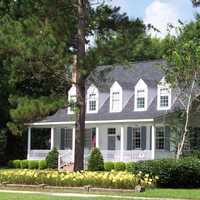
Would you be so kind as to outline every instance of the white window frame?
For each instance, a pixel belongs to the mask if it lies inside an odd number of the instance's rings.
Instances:
[[[132,141],[133,145],[132,143],[133,147],[135,144],[135,150],[141,150],[142,148],[142,132],[141,127],[133,127],[132,130]],[[136,147],[136,139],[139,139],[140,143],[140,146],[138,147]],[[134,130],[137,130],[138,134],[139,132],[139,137],[135,137],[137,136],[133,133],[135,133]]]
[[[74,101],[75,103],[76,101],[76,89],[75,85],[73,85],[68,92],[68,102]],[[73,109],[69,106],[68,107],[68,114],[74,114],[75,113]]]
[[[146,111],[148,107],[148,88],[145,82],[141,79],[140,79],[136,85],[135,88],[135,97],[134,110],[137,111]],[[139,108],[138,105],[138,98],[145,98],[144,99],[144,108]],[[144,95],[143,93],[142,97],[139,96],[138,93],[140,91],[144,91]]]
[[[171,89],[170,85],[166,83],[165,78],[163,78],[160,82],[157,87],[157,109],[160,110],[167,110],[171,109]],[[168,106],[161,106],[161,97],[164,96],[162,97],[167,96],[168,98]],[[168,93],[167,93],[163,95],[161,93],[162,90],[168,90]]]
[[[115,82],[112,86],[110,90],[110,112],[121,112],[122,110],[122,87],[117,83],[119,82]],[[119,106],[117,109],[113,109],[115,108],[113,105],[113,94],[115,93],[119,93]]]
[[[156,150],[160,151],[164,151],[165,149],[165,139],[166,141],[165,134],[165,127],[161,126],[157,126],[159,127],[156,127],[156,141],[155,146]],[[163,148],[157,148],[157,142],[159,142],[159,139],[163,139]],[[162,129],[163,135],[162,137],[157,135],[158,131],[158,129]]]
[[[92,85],[88,88],[87,93],[87,113],[97,113],[99,108],[99,92],[97,88],[95,87],[97,86]],[[90,110],[90,101],[95,101],[96,103],[96,109],[94,110]],[[91,95],[95,95],[95,96],[94,100],[93,97],[91,100]]]

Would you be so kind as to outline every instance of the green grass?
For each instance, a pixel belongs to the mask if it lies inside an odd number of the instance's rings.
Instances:
[[[96,200],[119,200],[119,198],[114,198],[108,197],[112,195],[115,196],[121,196],[120,200],[121,199],[126,199],[122,196],[127,196],[132,197],[130,196],[139,197],[153,197],[168,198],[191,199],[195,200],[199,199],[200,200],[200,189],[152,189],[142,193],[117,193],[119,192],[111,193],[112,192],[102,193],[98,192],[94,193],[88,193],[91,194],[106,195],[106,197],[83,197],[85,198],[77,197],[58,197],[45,195],[31,194],[24,194],[4,193],[0,193],[0,200],[80,200],[84,199],[91,200],[95,199]],[[82,191],[82,192],[78,191],[80,192],[76,192],[77,194],[86,193]],[[68,192],[75,193],[75,191],[66,191]]]

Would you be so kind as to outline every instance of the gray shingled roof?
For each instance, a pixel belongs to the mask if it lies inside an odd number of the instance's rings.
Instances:
[[[87,82],[87,88],[92,82],[102,91],[109,92],[110,88],[114,81],[118,81],[124,89],[133,90],[135,85],[141,77],[145,81],[148,87],[156,88],[157,84],[163,77],[163,73],[160,66],[165,64],[165,62],[161,60],[157,60],[155,61],[139,62],[130,64],[129,66],[124,67],[120,65],[112,66],[101,66],[96,69],[92,74],[90,78]],[[86,114],[86,121],[112,120],[137,119],[146,119],[155,118],[160,116],[166,113],[166,111],[159,111],[156,109],[157,105],[157,97],[153,100],[147,111],[139,112],[133,111],[134,105],[134,94],[129,100],[127,104],[120,113],[109,113],[109,97],[106,101],[97,114]],[[74,121],[74,115],[67,115],[67,108],[56,111],[58,112],[51,116],[50,116],[40,122],[57,122]],[[173,111],[175,107],[179,106],[177,102],[169,112]]]

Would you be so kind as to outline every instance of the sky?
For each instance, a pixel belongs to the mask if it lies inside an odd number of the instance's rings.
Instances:
[[[178,23],[179,18],[182,22],[187,23],[194,19],[195,14],[196,12],[200,12],[200,8],[193,8],[191,1],[192,0],[107,0],[107,4],[108,3],[114,6],[120,6],[121,8],[121,12],[126,12],[130,18],[138,18],[143,19],[144,23],[147,24],[151,24],[162,32],[159,33],[151,31],[152,36],[163,37],[167,34],[167,25],[172,23],[175,27],[179,24]]]

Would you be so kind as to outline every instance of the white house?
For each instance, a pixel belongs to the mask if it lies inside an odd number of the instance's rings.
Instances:
[[[125,161],[123,162],[155,159],[174,157],[174,148],[170,138],[170,128],[165,126],[164,122],[157,121],[157,118],[171,112],[178,107],[180,107],[180,102],[174,101],[176,94],[165,81],[164,76],[159,66],[165,62],[160,61],[138,62],[125,67],[121,66],[108,66],[98,67],[92,74],[95,78],[88,79],[86,87],[87,88],[86,101],[86,124],[85,147],[85,159],[94,145],[99,148],[103,154],[104,160],[109,161]],[[60,109],[57,113],[42,120],[28,125],[28,159],[44,159],[49,151],[55,146],[59,151],[62,162],[73,162],[74,156],[75,141],[74,114],[73,107],[70,108]],[[32,129],[36,130],[39,128],[44,128],[50,130],[51,134],[50,141],[50,148],[45,150],[41,149],[33,149],[31,143],[31,135]],[[73,85],[68,94],[69,101],[76,101],[76,89]],[[37,137],[37,133],[33,137]]]

